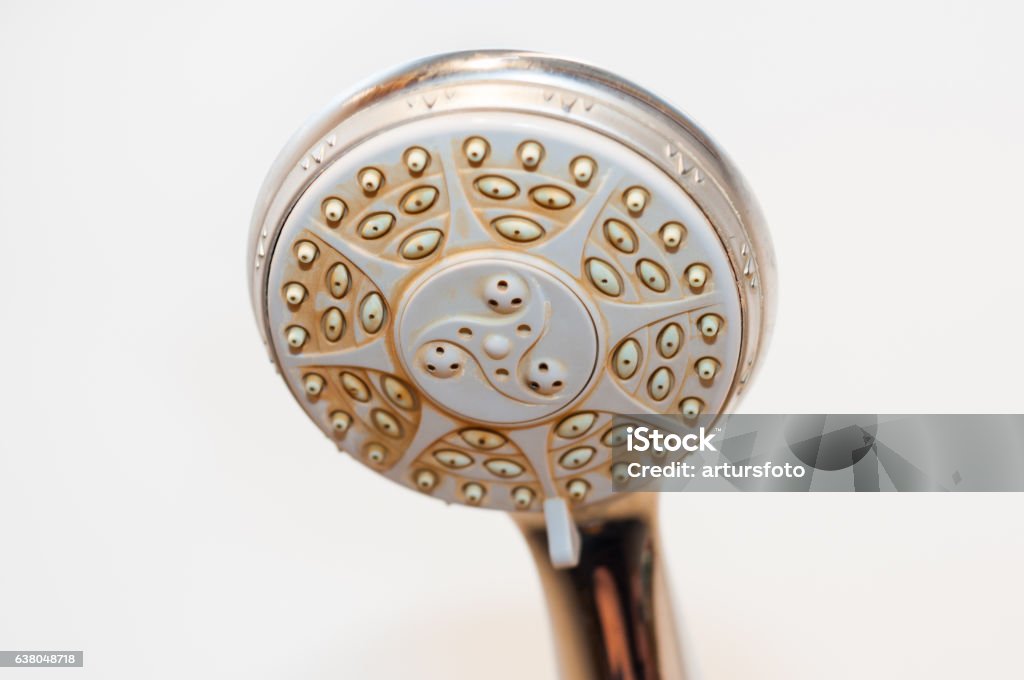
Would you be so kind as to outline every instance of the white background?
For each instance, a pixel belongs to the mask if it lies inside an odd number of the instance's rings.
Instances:
[[[3,2],[0,8],[0,350],[0,649],[85,649],[85,670],[8,671],[0,676],[54,675],[95,678],[551,678],[554,666],[539,590],[527,552],[505,516],[445,506],[387,482],[339,454],[304,416],[264,357],[246,295],[244,257],[251,206],[264,173],[291,131],[338,92],[395,63],[436,52],[475,47],[522,47],[581,57],[634,79],[690,112],[729,150],[757,193],[773,230],[781,275],[777,332],[762,372],[742,407],[748,412],[1020,412],[1024,226],[1020,201],[1024,162],[1021,10],[1012,2],[619,2],[334,2],[316,4],[106,3]],[[671,571],[693,654],[708,678],[1020,678],[1019,644],[1024,630],[1024,499],[1018,495],[676,496],[662,499]]]

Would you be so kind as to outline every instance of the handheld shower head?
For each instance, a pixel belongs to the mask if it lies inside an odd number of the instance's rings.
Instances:
[[[261,191],[253,219],[250,256],[252,301],[267,349],[301,406],[336,445],[378,473],[441,500],[537,516],[543,509],[548,547],[555,566],[572,567],[579,559],[578,521],[601,516],[612,499],[611,416],[617,413],[724,413],[741,393],[763,348],[771,318],[774,266],[770,245],[756,204],[728,160],[695,124],[650,94],[599,69],[552,57],[514,52],[444,54],[392,72],[339,101],[299,133],[280,156]]]

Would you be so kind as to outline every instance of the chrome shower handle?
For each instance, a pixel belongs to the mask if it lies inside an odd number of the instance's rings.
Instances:
[[[684,680],[691,677],[684,664],[661,548],[656,497],[652,494],[634,493],[619,501],[598,516],[579,518],[580,542],[579,562],[574,568],[558,569],[552,566],[544,523],[535,516],[513,515],[534,556],[546,599],[561,678],[568,680]]]

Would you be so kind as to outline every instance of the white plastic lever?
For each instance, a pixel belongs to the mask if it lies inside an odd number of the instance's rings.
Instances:
[[[544,501],[543,506],[547,533],[549,556],[553,566],[557,569],[566,569],[575,567],[579,563],[581,542],[579,532],[565,500],[561,498],[549,498]]]

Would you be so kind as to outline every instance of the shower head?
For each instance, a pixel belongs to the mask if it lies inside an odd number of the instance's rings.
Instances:
[[[740,393],[754,366],[770,315],[772,256],[756,207],[728,162],[696,126],[648,94],[592,67],[536,54],[486,52],[439,56],[389,74],[333,106],[291,141],[262,189],[252,225],[251,287],[256,314],[268,350],[304,410],[338,447],[393,480],[445,501],[518,512],[540,510],[545,499],[560,498],[577,507],[610,499],[613,470],[607,445],[612,413],[722,413]]]
[[[745,388],[765,343],[772,315],[774,265],[770,244],[755,202],[729,160],[693,122],[651,94],[597,68],[553,57],[519,52],[471,52],[430,57],[367,83],[310,122],[283,151],[261,190],[253,219],[249,255],[251,295],[267,351],[305,412],[338,447],[378,473],[439,500],[544,517],[551,557],[557,566],[574,566],[580,548],[573,518],[600,515],[613,498],[612,415],[633,413],[715,414],[725,412]]]

